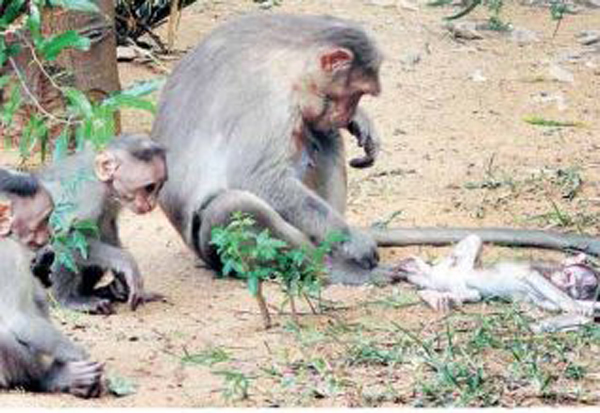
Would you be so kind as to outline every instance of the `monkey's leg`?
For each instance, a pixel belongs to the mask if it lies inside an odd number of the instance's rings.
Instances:
[[[258,228],[268,228],[273,236],[286,242],[293,247],[308,246],[312,245],[309,239],[300,231],[286,221],[264,201],[250,192],[235,190],[231,190],[222,193],[215,197],[197,216],[199,220],[196,233],[192,235],[197,251],[202,259],[212,268],[220,268],[221,264],[215,248],[210,243],[212,229],[217,226],[225,226],[230,222],[232,214],[238,211],[250,214],[256,221]]]
[[[380,230],[369,228],[363,230],[376,240],[378,246],[387,247],[417,245],[447,245],[457,242],[471,234],[478,235],[484,243],[491,243],[501,245],[562,250],[574,250],[595,256],[600,256],[600,238],[538,230],[523,230],[503,228],[424,228],[395,228]]]
[[[100,279],[92,276],[97,275],[90,272],[86,274],[85,271],[78,273],[73,272],[63,266],[53,269],[52,278],[52,290],[54,298],[63,306],[72,310],[95,314],[112,314],[114,311],[111,301],[107,299],[94,296],[89,293],[91,290],[90,285],[94,285]],[[93,280],[83,280],[84,275],[94,278]],[[83,293],[88,290],[87,294]]]
[[[7,389],[21,387],[30,391],[37,391],[42,390],[41,380],[46,373],[46,368],[36,355],[31,349],[17,341],[11,332],[2,327],[0,329],[0,389]]]
[[[11,324],[7,326],[8,330],[15,336],[19,343],[23,343],[34,351],[43,354],[49,355],[59,362],[78,361],[87,358],[87,354],[81,347],[77,346],[57,329],[49,320],[36,314],[28,314],[24,315],[14,315]]]
[[[442,312],[446,312],[452,309],[456,304],[454,297],[451,293],[447,292],[443,292],[427,289],[417,291],[417,295],[431,308],[436,311]]]
[[[118,272],[114,272],[114,279],[106,286],[94,289],[92,293],[94,296],[110,300],[112,302],[120,302],[124,303],[128,301],[129,294],[129,290],[126,279],[123,273]],[[157,301],[162,301],[166,298],[163,294],[145,291],[143,292],[143,302],[145,303]]]
[[[85,264],[91,266],[97,266],[104,269],[111,269],[115,274],[122,273],[129,292],[128,303],[134,311],[139,304],[143,303],[145,299],[145,295],[142,276],[135,260],[128,252],[119,247],[108,244],[96,239],[88,239],[89,246],[88,257]]]

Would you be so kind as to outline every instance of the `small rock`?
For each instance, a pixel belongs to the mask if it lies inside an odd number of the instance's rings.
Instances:
[[[549,68],[549,73],[552,78],[560,82],[569,83],[574,83],[575,79],[573,73],[557,64],[552,64]]]
[[[558,110],[562,112],[567,109],[567,106],[564,95],[560,92],[552,94],[544,91],[542,91],[532,97],[533,101],[546,104],[547,103],[551,103],[555,102]]]
[[[131,47],[127,47],[119,46],[116,51],[117,55],[117,60],[120,61],[132,61],[138,56],[137,53],[135,49]]]
[[[456,23],[452,22],[447,22],[446,27],[450,32],[454,38],[468,40],[477,40],[485,38],[478,30],[478,26],[476,22],[465,21]]]
[[[412,11],[417,11],[419,10],[419,6],[417,2],[413,0],[398,0],[397,7],[398,9],[402,9]]]
[[[580,32],[577,36],[577,37],[582,45],[587,46],[600,42],[600,30],[587,30]]]
[[[368,0],[367,3],[371,5],[382,7],[392,7],[396,6],[396,0]]]
[[[407,69],[411,69],[419,63],[420,63],[422,58],[420,53],[410,52],[402,56],[400,59],[401,64]]]
[[[538,33],[529,29],[519,28],[511,30],[509,36],[510,40],[521,45],[535,42],[539,42],[540,40]]]
[[[470,76],[470,79],[475,82],[483,82],[487,81],[487,78],[485,77],[480,69],[476,69]]]

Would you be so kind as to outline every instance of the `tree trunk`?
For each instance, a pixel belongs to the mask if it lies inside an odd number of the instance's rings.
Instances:
[[[113,0],[94,0],[102,13],[86,13],[57,8],[47,8],[44,18],[44,31],[48,34],[56,34],[69,30],[73,30],[91,39],[91,46],[88,51],[66,50],[58,57],[58,64],[72,74],[74,79],[74,87],[82,91],[93,101],[101,100],[112,92],[119,91],[121,87],[118,74],[116,51],[115,16],[115,6]],[[120,130],[120,123],[117,118],[117,130]]]

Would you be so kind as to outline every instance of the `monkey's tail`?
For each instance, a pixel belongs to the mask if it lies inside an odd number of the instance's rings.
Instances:
[[[419,227],[415,228],[366,229],[368,233],[373,237],[379,246],[386,247],[417,245],[448,245],[459,241],[471,233],[479,236],[483,242],[506,246],[525,247],[560,250],[572,250],[581,252],[594,256],[600,256],[600,238],[589,236],[538,230],[526,230],[502,228],[436,228]]]

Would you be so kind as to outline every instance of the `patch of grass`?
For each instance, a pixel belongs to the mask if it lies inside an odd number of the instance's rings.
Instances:
[[[242,372],[237,370],[219,370],[217,371],[213,371],[212,374],[222,376],[224,381],[224,386],[221,392],[225,400],[246,400],[249,396],[250,378]]]
[[[215,364],[225,362],[230,360],[230,356],[228,352],[222,348],[216,347],[211,347],[207,349],[196,353],[190,353],[184,348],[184,354],[181,358],[181,362],[186,365],[199,365],[212,367]]]
[[[522,119],[527,123],[535,126],[550,127],[576,127],[581,128],[586,126],[584,123],[576,121],[560,121],[548,119],[539,116],[531,115],[532,116],[527,116]]]
[[[582,234],[586,228],[595,227],[600,221],[599,217],[597,213],[591,213],[580,211],[573,213],[571,213],[560,207],[556,202],[549,200],[551,206],[551,210],[544,213],[531,216],[526,219],[528,221],[537,221],[539,225],[562,228],[575,228]]]
[[[136,386],[134,382],[130,379],[121,376],[117,374],[113,374],[108,376],[108,389],[110,393],[118,397],[124,397],[136,393]]]

